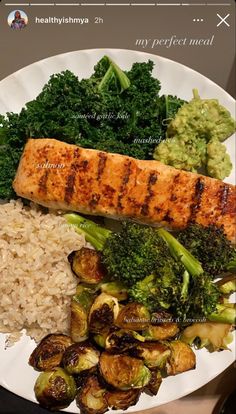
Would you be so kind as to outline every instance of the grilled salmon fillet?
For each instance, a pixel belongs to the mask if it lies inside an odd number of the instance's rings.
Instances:
[[[230,240],[235,242],[236,228],[235,224],[236,202],[235,186],[227,184],[216,179],[176,169],[156,161],[137,160],[127,156],[82,148],[52,139],[29,139],[23,152],[13,186],[17,195],[33,201],[44,206],[56,209],[70,210],[88,214],[106,216],[113,218],[131,219],[144,223],[154,225],[161,225],[174,229],[183,229],[190,223],[196,223],[206,226],[213,224],[224,228],[225,233]]]

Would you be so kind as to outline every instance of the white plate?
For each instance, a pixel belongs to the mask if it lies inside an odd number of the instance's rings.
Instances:
[[[217,98],[234,116],[235,112],[234,99],[221,88],[202,75],[180,64],[161,57],[141,52],[116,49],[94,49],[67,53],[46,59],[26,67],[0,82],[0,115],[8,111],[18,112],[27,101],[34,99],[48,80],[50,75],[66,69],[70,70],[80,77],[90,77],[93,67],[105,53],[113,59],[124,69],[129,69],[134,62],[141,62],[150,59],[154,61],[155,65],[153,74],[161,81],[162,93],[174,94],[187,100],[191,100],[193,88],[198,88],[201,98]],[[211,354],[204,349],[196,352],[197,360],[197,368],[192,371],[164,379],[157,397],[151,397],[143,394],[135,407],[129,407],[129,413],[158,406],[184,396],[203,386],[227,368],[235,359],[235,347],[233,342],[230,346],[230,350]],[[16,344],[12,348],[4,349],[6,336],[0,333],[0,384],[7,389],[22,397],[35,402],[33,387],[38,374],[27,363],[30,354],[36,345],[25,336]],[[235,158],[235,137],[233,136],[227,140],[226,145],[233,161]],[[235,182],[235,164],[234,169],[229,177],[225,181],[231,183]],[[78,413],[78,409],[74,403],[65,411]],[[114,411],[118,414],[123,411]]]

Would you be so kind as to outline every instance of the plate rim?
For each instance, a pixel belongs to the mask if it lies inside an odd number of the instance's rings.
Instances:
[[[160,55],[133,49],[111,48],[106,47],[102,48],[98,48],[80,49],[72,51],[61,53],[41,59],[27,65],[8,75],[4,78],[0,80],[0,87],[2,83],[8,81],[13,75],[17,75],[29,68],[42,62],[42,63],[58,57],[82,52],[85,53],[91,53],[99,51],[104,51],[108,50],[122,52],[126,52],[137,53],[142,55],[151,56],[158,58],[171,64],[176,64],[181,66],[186,69],[190,72],[198,74],[202,79],[206,80],[214,86],[220,89],[222,93],[226,94],[229,99],[232,100],[232,103],[236,103],[234,97],[224,90],[222,86],[219,85],[215,82],[200,72],[182,63]]]

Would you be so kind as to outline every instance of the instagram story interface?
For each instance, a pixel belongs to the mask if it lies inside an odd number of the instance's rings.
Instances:
[[[213,413],[221,400],[233,390],[235,372],[232,368],[235,358],[235,272],[236,268],[235,185],[235,2],[230,0],[194,1],[93,0],[17,1],[0,1],[0,153],[0,385],[0,394],[11,413],[15,410],[37,414],[65,409],[69,412],[102,414],[115,409],[124,412],[171,414],[177,412],[192,414]]]

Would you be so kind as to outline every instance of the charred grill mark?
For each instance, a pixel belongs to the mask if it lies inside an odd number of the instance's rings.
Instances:
[[[173,181],[173,185],[176,185],[179,181],[179,180],[181,177],[181,173],[178,173],[174,176]]]
[[[71,170],[66,179],[64,201],[69,204],[72,198],[74,191],[75,180],[77,171],[78,171],[79,165],[78,161],[80,156],[79,149],[80,148],[77,148],[74,150],[73,159],[76,161],[71,164]]]
[[[98,203],[100,199],[101,195],[100,197],[100,194],[94,193],[93,195],[92,193],[91,201],[90,199],[89,205],[91,208],[95,207]]]
[[[170,197],[169,199],[170,203],[176,202],[178,198],[174,193],[174,191],[176,187],[179,183],[179,179],[181,179],[181,175],[182,174],[178,173],[174,176],[173,181],[171,187],[169,193],[170,191]],[[169,224],[173,222],[174,220],[171,216],[171,210],[169,209],[168,208],[165,214],[162,219],[164,221]],[[163,208],[163,212],[164,214],[164,210]]]
[[[102,197],[104,197],[105,198],[107,203],[109,206],[110,207],[114,207],[113,199],[114,195],[116,192],[116,190],[112,187],[111,186],[106,184],[107,185],[103,185],[102,192]]]
[[[157,181],[158,177],[157,173],[153,172],[151,172],[148,179],[147,186],[147,194],[144,202],[141,209],[141,214],[147,216],[149,212],[149,204],[154,195],[154,193],[152,189],[152,186],[155,185],[156,181]]]
[[[174,195],[172,191],[171,194],[170,200],[171,202],[175,202],[177,200],[177,196],[175,194]]]
[[[141,210],[141,214],[147,216],[149,211],[149,205],[145,202],[142,206]]]
[[[116,192],[114,188],[108,185],[105,185],[104,188],[104,195],[109,198],[114,195],[115,191]]]
[[[148,186],[149,186],[148,188],[156,183],[157,179],[157,174],[155,173],[151,173],[149,177]]]
[[[132,162],[133,161],[129,160],[125,162],[124,167],[123,177],[122,182],[119,193],[118,198],[117,206],[119,209],[123,209],[122,202],[121,202],[123,197],[124,197],[126,191],[126,187],[129,181],[132,170],[131,165],[132,167]]]
[[[73,154],[74,158],[79,158],[80,156],[80,148],[77,148],[75,149]]]
[[[229,215],[234,219],[234,223],[235,223],[236,209],[236,189],[229,185],[228,198],[227,204],[225,206],[225,214]]]
[[[141,207],[141,205],[135,198],[131,197],[127,197],[128,201],[132,206],[135,210],[139,210]]]
[[[85,172],[88,170],[89,162],[88,160],[83,160],[80,164],[76,164],[75,167],[76,170],[79,170]]]
[[[158,215],[159,214],[160,214],[162,210],[162,208],[155,206],[154,209]]]
[[[164,217],[163,216],[163,220],[167,222],[168,223],[174,222],[172,221],[174,220],[170,215],[170,210],[168,209]]]
[[[229,186],[227,185],[222,185],[222,186],[219,191],[218,195],[219,201],[218,207],[221,212],[222,215],[225,215],[227,212],[227,205],[229,194]]]
[[[204,182],[201,179],[201,177],[197,179],[195,185],[195,190],[192,199],[192,203],[190,207],[190,212],[189,223],[194,223],[196,219],[196,217],[201,205],[202,197],[203,191],[204,193],[205,186]]]
[[[75,177],[75,173],[74,173],[67,175],[65,191],[64,201],[69,204],[72,198],[74,191]]]
[[[180,173],[178,173],[174,176],[173,181],[173,182],[170,193],[171,194],[170,199],[171,202],[175,202],[177,200],[177,196],[174,194],[174,190],[176,186],[178,183],[180,177]]]
[[[107,155],[105,153],[101,152],[99,152],[98,156],[99,158],[97,174],[97,180],[100,180],[105,168],[107,159]]]
[[[49,172],[48,170],[44,172],[44,173],[39,180],[39,184],[38,182],[39,188],[39,192],[41,192],[45,194],[46,194],[47,190],[47,183]]]

